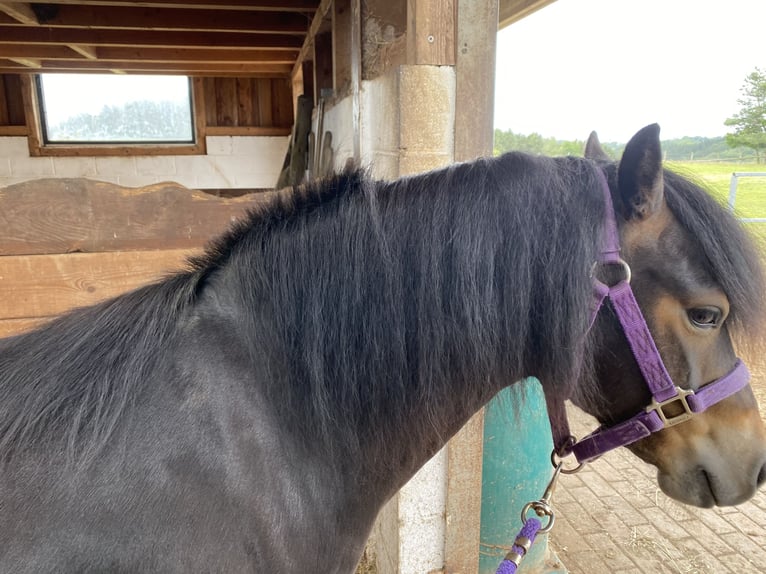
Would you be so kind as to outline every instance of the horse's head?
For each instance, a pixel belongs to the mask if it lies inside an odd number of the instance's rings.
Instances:
[[[586,148],[586,156],[599,162],[607,172],[620,231],[622,257],[632,268],[631,285],[668,372],[676,386],[696,390],[726,375],[737,362],[731,334],[758,326],[762,288],[759,258],[736,221],[694,184],[662,169],[658,125],[645,127],[629,142],[618,165],[608,163],[594,133]],[[752,389],[748,386],[685,422],[664,429],[628,446],[637,456],[657,467],[660,489],[677,500],[697,506],[734,505],[749,499],[766,479],[766,434]],[[615,424],[646,408],[652,398],[611,307],[601,310],[594,326],[596,396],[577,399],[581,406],[607,425]],[[668,415],[676,415],[679,405],[670,405]]]

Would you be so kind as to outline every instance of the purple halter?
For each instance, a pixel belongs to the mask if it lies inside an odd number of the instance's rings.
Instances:
[[[594,296],[594,306],[591,318],[591,327],[605,299],[609,298],[625,334],[630,347],[652,396],[652,401],[645,409],[627,420],[609,427],[601,427],[572,445],[565,413],[559,412],[563,427],[557,428],[554,424],[554,443],[560,456],[573,453],[579,463],[588,462],[617,447],[628,445],[663,429],[683,422],[742,389],[748,384],[750,374],[744,364],[739,358],[729,373],[695,391],[676,386],[667,371],[630,286],[630,268],[620,257],[619,238],[611,196],[605,175],[599,170],[606,205],[603,246],[598,265],[616,265],[624,268],[624,278],[609,287],[594,276],[593,280]],[[669,414],[665,409],[672,405],[673,414]],[[554,408],[564,409],[562,405]]]

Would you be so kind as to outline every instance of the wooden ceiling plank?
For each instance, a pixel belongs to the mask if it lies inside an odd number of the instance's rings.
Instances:
[[[499,22],[498,29],[502,29],[516,22],[554,2],[556,0],[499,0]]]
[[[127,61],[184,62],[190,61],[232,63],[240,62],[293,64],[297,55],[297,50],[262,50],[254,49],[220,50],[201,48],[175,49],[155,48],[126,48],[104,47],[98,50],[98,59],[102,61],[116,60]]]
[[[318,4],[318,0],[262,0],[258,1],[246,0],[227,0],[221,3],[210,0],[150,0],[146,1],[118,0],[45,0],[49,4],[72,5],[156,7],[162,7],[178,9],[189,9],[241,10],[260,11],[298,12],[313,12]]]
[[[19,59],[35,59],[39,60],[46,59],[76,59],[81,55],[75,52],[67,46],[49,45],[28,45],[24,44],[18,45],[12,45],[0,44],[0,58]]]
[[[54,15],[39,24],[56,27],[162,30],[237,31],[243,32],[254,31],[274,33],[289,33],[304,34],[308,28],[308,19],[304,14],[298,13],[259,12],[239,10],[198,10],[144,7],[60,5]]]
[[[54,71],[102,71],[119,70],[132,73],[144,71],[166,72],[183,74],[192,72],[215,76],[225,72],[246,76],[254,74],[263,74],[275,77],[288,77],[292,68],[291,64],[249,63],[219,63],[197,62],[153,62],[119,61],[67,60],[42,60],[41,65],[45,70]]]
[[[9,16],[14,20],[27,25],[38,25],[38,20],[29,3],[13,2],[0,2],[0,12],[1,12]]]
[[[37,70],[43,67],[42,66],[41,60],[37,59],[11,57],[7,58],[7,59],[25,68],[31,68]]]
[[[68,48],[78,53],[84,57],[90,60],[97,60],[98,58],[97,52],[95,48],[90,46],[80,45],[76,44],[67,45]]]
[[[205,47],[211,49],[228,49],[249,48],[272,49],[299,49],[302,45],[302,37],[291,34],[272,34],[240,32],[168,31],[107,29],[58,28],[43,26],[34,27],[11,25],[0,25],[0,44],[18,44],[22,43],[47,44],[128,47],[166,47],[171,48],[194,47]]]

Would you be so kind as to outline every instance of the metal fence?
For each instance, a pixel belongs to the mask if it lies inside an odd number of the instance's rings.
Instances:
[[[731,176],[729,194],[728,204],[731,211],[734,211],[736,198],[738,181],[740,177],[766,177],[766,172],[733,172]],[[758,218],[741,218],[741,221],[746,222],[766,222],[766,217],[762,217]]]

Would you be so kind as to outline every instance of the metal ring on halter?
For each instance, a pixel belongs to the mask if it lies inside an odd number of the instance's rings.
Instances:
[[[523,508],[521,515],[522,523],[526,525],[527,519],[527,515],[530,510],[534,510],[536,515],[539,517],[548,516],[548,522],[543,526],[541,526],[538,532],[540,534],[546,534],[552,529],[555,521],[555,517],[553,509],[550,505],[543,501],[528,502]]]
[[[621,258],[617,259],[619,260],[609,262],[597,261],[593,263],[591,270],[591,276],[607,286],[611,287],[624,280],[626,283],[630,283],[632,276],[632,272],[628,263]],[[599,268],[614,267],[612,266],[619,266],[622,270],[622,274],[620,278],[614,281],[605,282],[596,273]]]
[[[559,450],[554,449],[551,454],[551,464],[563,474],[568,475],[574,474],[580,471],[586,464],[581,462],[578,465],[572,468],[565,468],[563,462],[566,457],[571,456],[571,452],[563,454],[561,452],[577,444],[577,439],[572,435],[570,435],[565,443],[561,446]]]

